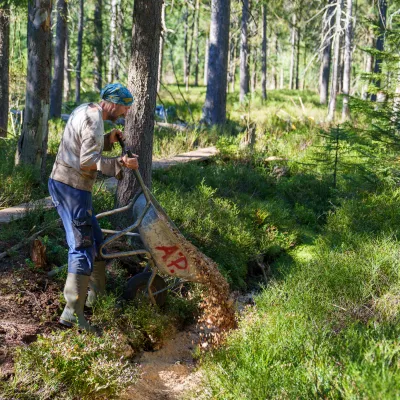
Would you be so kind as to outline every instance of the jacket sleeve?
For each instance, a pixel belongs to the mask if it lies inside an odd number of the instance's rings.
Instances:
[[[122,179],[123,166],[121,161],[121,157],[115,157],[109,158],[105,157],[101,157],[99,161],[97,163],[97,170],[101,171],[104,175],[109,176],[115,177],[119,180]]]

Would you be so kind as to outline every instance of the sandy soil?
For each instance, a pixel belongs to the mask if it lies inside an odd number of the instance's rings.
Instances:
[[[200,372],[195,371],[195,362],[193,358],[193,353],[199,342],[199,335],[194,326],[191,326],[184,331],[177,333],[172,339],[168,340],[160,350],[149,352],[144,352],[138,360],[139,365],[142,373],[138,383],[127,390],[120,398],[122,400],[170,400],[189,398],[188,392],[195,392],[201,378]]]

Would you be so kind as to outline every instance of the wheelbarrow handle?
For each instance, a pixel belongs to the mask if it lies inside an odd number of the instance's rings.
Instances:
[[[140,173],[139,170],[133,170],[134,175],[140,186],[143,192],[148,203],[151,203],[151,199],[149,195],[147,186],[146,186]],[[120,145],[122,149],[122,155],[126,154],[128,157],[133,158],[133,154],[129,148],[126,148],[125,143],[120,136],[117,135],[118,140]]]

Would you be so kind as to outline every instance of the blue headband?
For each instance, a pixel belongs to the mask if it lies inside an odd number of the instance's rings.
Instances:
[[[117,104],[128,106],[132,105],[134,100],[133,96],[127,88],[119,83],[112,83],[114,84],[109,84],[104,87],[101,91],[100,95],[101,99]]]

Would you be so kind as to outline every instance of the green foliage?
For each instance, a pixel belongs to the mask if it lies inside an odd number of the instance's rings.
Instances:
[[[125,354],[129,352],[129,347],[120,333],[114,330],[108,330],[100,337],[84,333],[79,334],[74,329],[39,337],[37,341],[27,347],[22,347],[17,349],[15,361],[15,375],[6,391],[13,398],[48,399],[52,398],[69,399],[75,398],[86,399],[116,398],[121,389],[131,384],[137,377],[136,367],[127,361]]]

